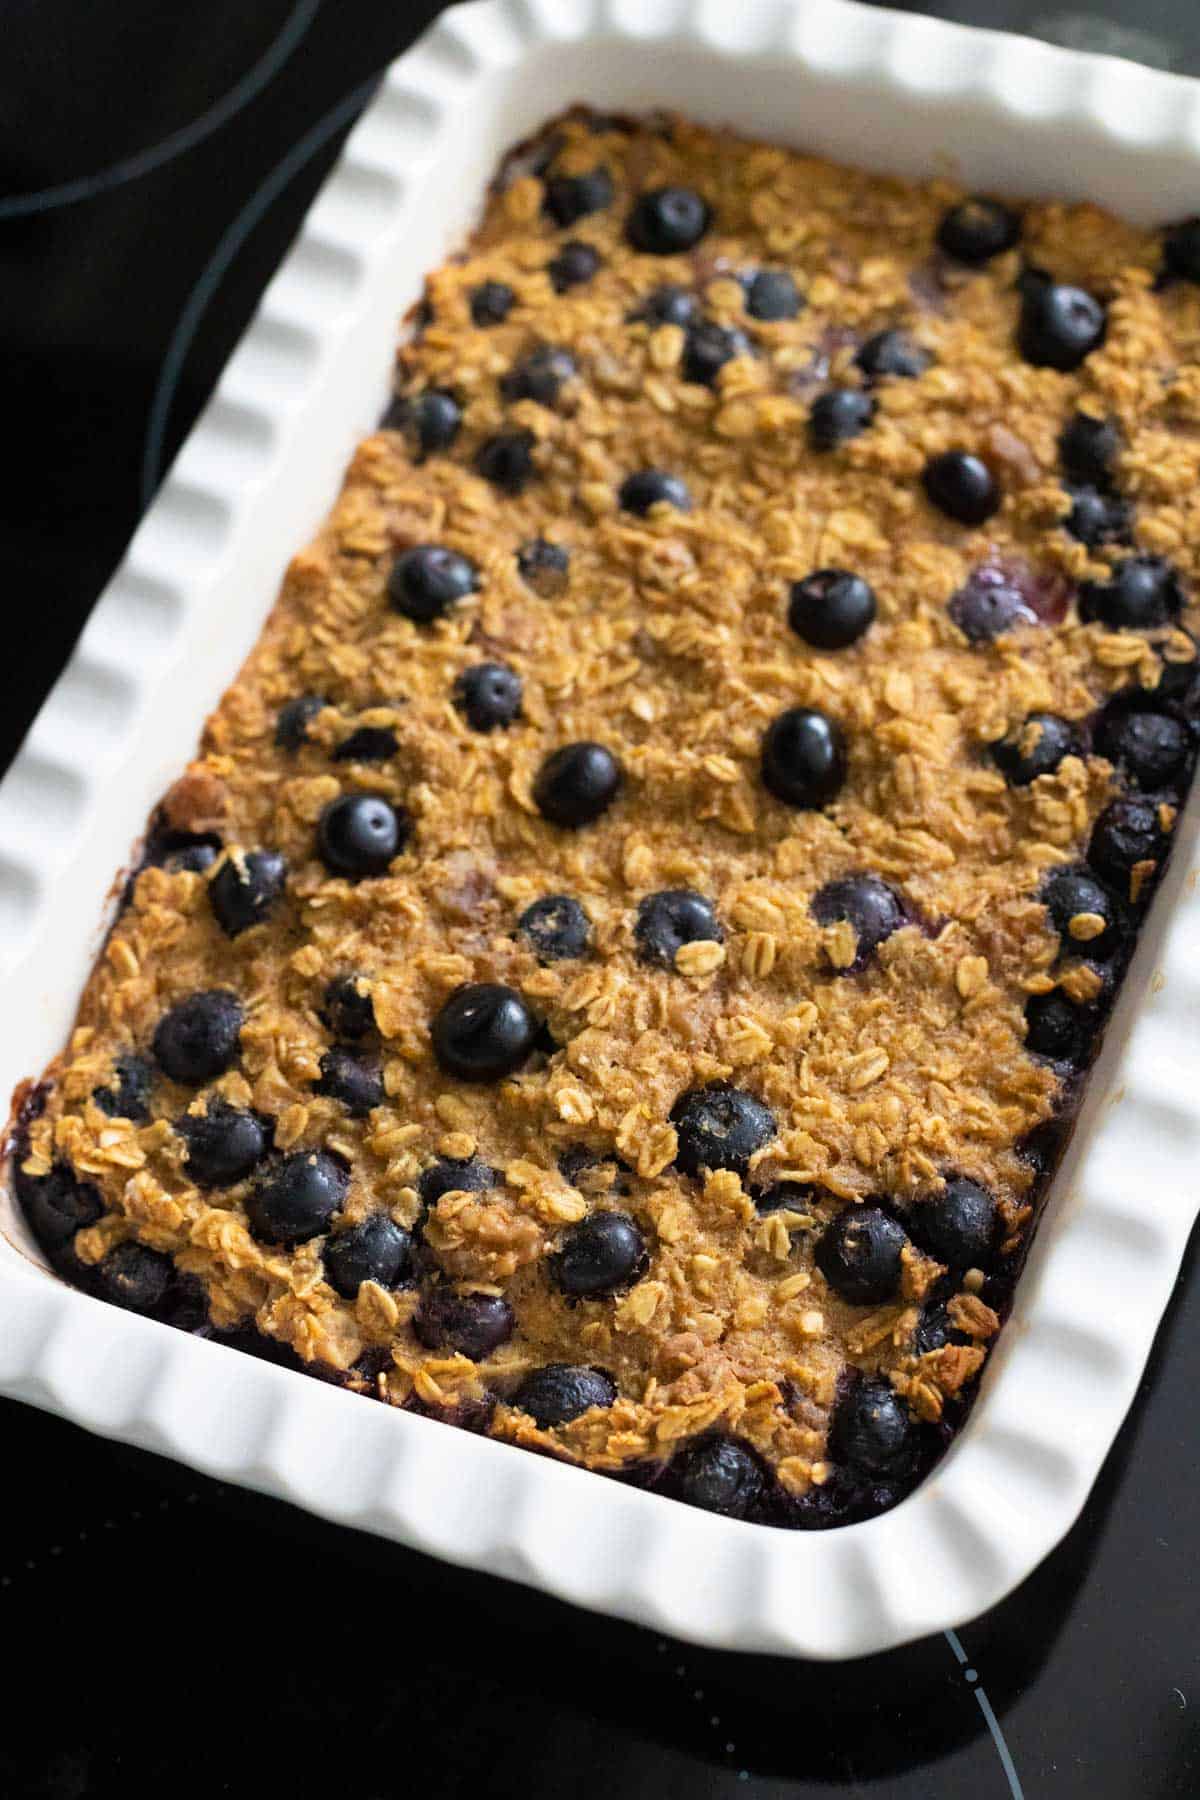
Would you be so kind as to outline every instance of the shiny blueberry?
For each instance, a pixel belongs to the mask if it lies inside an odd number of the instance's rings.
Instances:
[[[364,726],[356,729],[336,747],[333,753],[333,761],[372,763],[388,761],[396,755],[398,747],[395,731],[386,727]]]
[[[376,1212],[352,1228],[328,1239],[323,1249],[323,1262],[326,1280],[342,1298],[354,1300],[363,1281],[371,1281],[388,1290],[403,1286],[410,1277],[412,1257],[412,1238],[408,1231],[394,1222],[386,1213]]]
[[[1131,509],[1128,502],[1116,495],[1102,492],[1094,486],[1083,484],[1069,484],[1065,490],[1072,503],[1070,511],[1062,525],[1069,535],[1089,548],[1095,548],[1108,543],[1128,542],[1131,519]]]
[[[103,1203],[97,1187],[81,1180],[67,1164],[58,1161],[45,1175],[30,1176],[21,1169],[22,1156],[19,1145],[13,1156],[12,1177],[13,1188],[35,1240],[53,1258],[67,1250],[76,1232],[94,1224],[104,1213]]]
[[[871,586],[859,576],[841,569],[828,568],[817,571],[791,584],[788,614],[788,624],[796,634],[813,647],[826,650],[842,649],[856,642],[868,629],[876,617],[876,600]]]
[[[645,517],[656,504],[664,503],[681,511],[690,511],[692,503],[689,491],[682,479],[663,470],[650,468],[638,471],[626,477],[620,485],[618,496],[620,507],[640,517]]]
[[[321,1058],[319,1079],[314,1085],[314,1092],[337,1102],[353,1117],[364,1117],[384,1102],[384,1089],[381,1071],[377,1062],[340,1045],[333,1045]]]
[[[1094,739],[1096,751],[1115,765],[1138,787],[1148,790],[1168,785],[1183,775],[1188,761],[1191,745],[1186,727],[1173,717],[1123,704],[1119,699],[1104,709],[1097,726]]]
[[[434,1288],[425,1298],[412,1321],[413,1330],[419,1341],[428,1348],[450,1350],[475,1361],[483,1360],[509,1340],[515,1328],[515,1317],[509,1303],[501,1296],[476,1292],[460,1294],[450,1286],[442,1285]]]
[[[934,358],[931,352],[919,344],[905,331],[894,329],[881,332],[864,341],[854,360],[869,382],[873,382],[886,377],[916,379],[932,365]]]
[[[1107,325],[1106,307],[1092,295],[1077,287],[1045,281],[1029,281],[1024,286],[1017,340],[1021,355],[1032,365],[1066,371],[1073,371],[1104,341]]]
[[[913,1448],[913,1423],[905,1405],[887,1380],[881,1377],[861,1377],[837,1407],[830,1433],[830,1449],[836,1461],[868,1476],[881,1477],[901,1471],[910,1459]]]
[[[565,244],[547,266],[547,273],[556,292],[563,293],[572,288],[585,284],[593,278],[601,266],[602,260],[598,250],[590,244],[579,241],[572,241]]]
[[[475,1156],[468,1159],[442,1158],[425,1169],[418,1178],[417,1185],[418,1195],[424,1207],[430,1210],[446,1192],[481,1192],[490,1190],[497,1185],[497,1172],[480,1158]]]
[[[207,872],[216,862],[223,846],[218,834],[194,834],[172,830],[156,848],[154,854],[147,857],[147,862],[158,865],[171,874],[186,872],[201,874]]]
[[[1099,816],[1094,827],[1087,854],[1090,864],[1123,893],[1128,893],[1133,870],[1138,864],[1150,862],[1160,866],[1168,848],[1168,838],[1160,819],[1158,802],[1131,794],[1114,799]]]
[[[831,881],[818,890],[812,901],[812,912],[819,924],[826,926],[845,921],[849,922],[856,934],[857,946],[854,968],[860,968],[879,945],[908,922],[904,904],[893,888],[875,874],[860,873]]]
[[[581,218],[609,207],[613,202],[615,191],[611,172],[601,164],[581,175],[552,175],[545,181],[543,205],[557,226],[564,228],[574,224]]]
[[[923,470],[922,481],[927,497],[936,508],[955,521],[973,527],[981,525],[998,511],[1002,497],[998,484],[987,465],[979,457],[961,450],[951,450],[931,458]]]
[[[520,714],[523,686],[520,676],[507,664],[487,662],[469,668],[461,672],[454,685],[454,703],[463,714],[472,730],[484,733],[510,725]]]
[[[1039,624],[1039,618],[1022,583],[999,563],[984,563],[972,570],[964,584],[949,601],[948,610],[950,618],[971,644],[985,644],[1021,626]]]
[[[161,1019],[154,1034],[153,1051],[160,1066],[169,1078],[186,1085],[199,1085],[224,1073],[232,1066],[239,1053],[240,1033],[244,1018],[242,1006],[236,995],[226,990],[214,989],[194,994],[176,1003]]]
[[[724,933],[710,900],[691,890],[661,890],[643,898],[639,903],[634,931],[640,961],[673,968],[677,951],[685,945],[695,942],[724,940]]]
[[[988,1269],[992,1261],[1002,1220],[994,1198],[983,1186],[965,1177],[948,1178],[942,1194],[914,1203],[908,1214],[909,1232],[918,1246],[937,1261],[956,1271],[971,1268]]]
[[[608,1408],[617,1397],[616,1385],[605,1371],[590,1366],[565,1363],[550,1363],[530,1371],[512,1397],[510,1404],[533,1418],[538,1427],[544,1430],[568,1423],[593,1408]]]
[[[515,497],[521,494],[532,479],[535,472],[532,454],[534,443],[533,434],[525,429],[498,433],[484,441],[476,454],[475,467],[478,474],[502,492]]]
[[[126,1118],[136,1123],[144,1123],[150,1118],[150,1102],[153,1080],[153,1069],[145,1058],[129,1051],[114,1059],[112,1080],[93,1091],[92,1098],[103,1113],[111,1117]]]
[[[502,378],[501,392],[509,403],[527,399],[549,408],[556,404],[562,388],[577,376],[577,367],[573,356],[565,349],[549,344],[541,344]]]
[[[311,694],[304,694],[287,701],[281,708],[277,716],[274,738],[275,746],[290,752],[298,750],[302,744],[308,741],[308,725],[329,704],[323,697]]]
[[[653,291],[646,299],[636,316],[644,319],[653,324],[670,324],[686,328],[697,318],[699,311],[699,302],[692,292],[678,285],[664,285]]]
[[[471,983],[458,988],[443,1004],[430,1027],[435,1055],[443,1070],[465,1080],[494,1082],[511,1074],[529,1057],[538,1036],[538,1022],[528,1005],[513,988],[495,983]]]
[[[564,1232],[559,1251],[551,1260],[554,1279],[562,1292],[579,1298],[604,1295],[628,1284],[643,1264],[646,1253],[645,1240],[636,1222],[625,1213],[597,1210]]]
[[[943,216],[937,232],[937,245],[946,255],[971,266],[979,266],[1015,246],[1020,237],[1021,225],[1019,217],[1010,209],[991,198],[971,197],[948,209]]]
[[[1066,756],[1081,754],[1080,742],[1072,725],[1057,715],[1039,712],[1030,714],[1012,737],[993,744],[990,751],[993,759],[1011,786],[1026,786],[1040,776],[1054,773]]]
[[[218,923],[227,936],[232,937],[266,920],[283,891],[287,873],[285,860],[278,852],[267,850],[228,856],[209,883],[207,892],[212,911]]]
[[[714,387],[721,369],[731,360],[751,354],[751,345],[745,334],[735,328],[728,328],[711,321],[702,321],[687,328],[681,363],[682,378],[687,382]]]
[[[348,1172],[341,1159],[325,1151],[297,1151],[283,1158],[254,1184],[245,1203],[250,1229],[259,1241],[288,1245],[304,1242],[327,1231],[332,1216],[341,1209],[348,1184]]]
[[[376,1024],[371,995],[362,978],[351,973],[333,978],[325,990],[321,1016],[337,1038],[357,1042],[374,1030]]]
[[[909,1242],[906,1232],[894,1219],[875,1206],[848,1204],[825,1228],[815,1247],[814,1263],[836,1294],[854,1304],[878,1304],[892,1298],[898,1290],[902,1269],[902,1253]]]
[[[586,954],[591,938],[591,921],[579,901],[568,895],[549,895],[534,901],[521,915],[517,923],[517,930],[527,941],[540,963],[545,964],[578,958]]]
[[[451,606],[477,590],[479,583],[477,565],[457,552],[438,544],[419,544],[402,553],[394,563],[387,582],[388,598],[393,609],[417,623],[429,623],[445,614]]]
[[[847,756],[844,734],[837,723],[819,711],[796,706],[779,715],[764,734],[760,767],[764,784],[775,797],[792,806],[805,809],[820,808],[836,797],[846,782]]]
[[[1170,274],[1193,283],[1200,283],[1200,218],[1193,217],[1167,228],[1163,238],[1163,252],[1164,266]]]
[[[676,1165],[686,1175],[697,1176],[704,1170],[729,1169],[744,1175],[754,1154],[766,1146],[776,1135],[776,1121],[769,1107],[754,1095],[724,1083],[715,1083],[683,1092],[671,1108],[670,1119],[676,1129],[678,1141]]]
[[[1150,629],[1171,623],[1182,609],[1184,598],[1178,578],[1170,564],[1155,556],[1135,555],[1126,558],[1118,564],[1110,580],[1084,582],[1079,591],[1079,615],[1087,622],[1099,621],[1112,629]]]
[[[1032,1053],[1057,1062],[1078,1065],[1086,1059],[1097,1019],[1092,1009],[1074,1005],[1058,989],[1048,993],[1031,996],[1026,1003],[1026,1049]]]
[[[462,421],[462,407],[455,395],[446,390],[428,389],[418,394],[400,398],[389,408],[383,422],[385,428],[399,430],[403,435],[410,454],[417,460],[448,449],[458,436]]]
[[[554,824],[568,828],[578,828],[597,820],[615,800],[623,780],[621,765],[611,751],[599,744],[586,741],[565,745],[545,758],[533,784],[533,798],[543,818]]]
[[[95,1266],[94,1274],[97,1292],[101,1298],[134,1312],[149,1312],[159,1305],[165,1296],[174,1272],[171,1258],[130,1238],[115,1247]]]
[[[943,1349],[948,1344],[964,1346],[971,1344],[970,1336],[952,1325],[947,1306],[942,1303],[925,1306],[914,1333],[912,1349],[915,1355],[920,1356]]]
[[[811,407],[808,420],[808,435],[810,446],[817,451],[830,451],[860,435],[870,426],[875,414],[875,402],[870,395],[854,388],[833,388],[817,396]]]
[[[793,277],[785,270],[760,270],[745,282],[746,310],[751,317],[763,321],[776,321],[796,318],[802,309],[803,301]]]
[[[644,193],[637,200],[627,222],[627,235],[634,248],[644,252],[659,255],[677,254],[692,249],[708,229],[711,221],[711,208],[699,194],[689,188],[668,186]]]
[[[478,327],[489,327],[504,322],[516,300],[515,292],[506,284],[494,281],[485,281],[473,290],[470,297],[470,309],[473,322]]]
[[[344,795],[329,804],[320,815],[317,832],[317,852],[330,873],[353,879],[383,874],[407,841],[409,830],[408,817],[379,795],[358,793]]]
[[[673,1469],[680,1499],[686,1503],[725,1517],[742,1519],[752,1512],[762,1497],[766,1484],[760,1464],[750,1449],[733,1438],[718,1436],[703,1439],[686,1447],[674,1460]]]
[[[185,1165],[190,1179],[202,1187],[221,1188],[232,1186],[250,1174],[267,1152],[268,1135],[263,1123],[254,1113],[236,1108],[219,1097],[211,1097],[203,1114],[186,1113],[176,1121],[176,1129],[186,1144]]]
[[[565,591],[569,575],[570,557],[566,548],[539,537],[521,545],[516,554],[518,571],[523,581],[542,598],[555,598]]]
[[[1069,481],[1083,485],[1091,485],[1102,490],[1111,486],[1116,462],[1121,450],[1121,437],[1116,423],[1077,411],[1069,419],[1061,432],[1058,442],[1059,459],[1064,473]]]
[[[1062,940],[1063,948],[1096,959],[1104,960],[1113,954],[1120,940],[1121,923],[1120,910],[1113,896],[1104,885],[1086,870],[1062,867],[1052,871],[1043,882],[1039,897],[1047,908],[1054,927]],[[1102,922],[1103,929],[1092,937],[1076,938],[1070,931],[1071,920],[1086,915]]]

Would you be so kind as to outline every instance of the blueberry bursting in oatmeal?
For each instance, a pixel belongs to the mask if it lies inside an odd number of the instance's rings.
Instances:
[[[1005,203],[864,174],[671,119],[643,123],[564,118],[505,170],[468,251],[432,276],[383,426],[360,447],[326,527],[294,561],[259,643],[208,725],[200,754],[164,798],[64,1054],[18,1107],[13,1178],[32,1231],[58,1272],[107,1300],[292,1361],[358,1391],[737,1516],[815,1527],[878,1512],[910,1488],[957,1429],[1006,1309],[1042,1188],[1168,849],[1195,755],[1200,574],[1200,223],[1147,235],[1086,206]]]

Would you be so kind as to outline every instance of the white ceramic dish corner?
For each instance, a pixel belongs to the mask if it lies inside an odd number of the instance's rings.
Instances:
[[[665,106],[871,167],[920,175],[950,166],[972,185],[1094,199],[1144,223],[1195,212],[1200,204],[1200,86],[1124,63],[830,0],[482,0],[453,9],[389,74],[358,126],[0,790],[0,952],[8,1025],[0,1043],[0,1092],[42,1068],[62,1045],[96,945],[112,876],[257,633],[289,555],[307,540],[333,498],[354,443],[378,418],[389,384],[397,320],[429,270],[466,234],[502,152],[573,100],[628,110]],[[8,1200],[0,1249],[0,1388],[97,1430],[292,1501],[315,1512],[693,1641],[829,1659],[864,1654],[967,1620],[1002,1598],[1061,1539],[1078,1513],[1130,1404],[1196,1216],[1200,1139],[1191,1025],[1200,1010],[1200,903],[1193,889],[1198,810],[1191,806],[1007,1326],[968,1428],[931,1479],[891,1515],[829,1534],[795,1534],[723,1520],[344,1393],[90,1301],[46,1274]]]

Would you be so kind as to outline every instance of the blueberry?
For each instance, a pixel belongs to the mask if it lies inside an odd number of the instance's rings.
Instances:
[[[323,1262],[326,1280],[342,1298],[354,1300],[363,1281],[371,1281],[388,1290],[405,1285],[411,1274],[412,1235],[383,1212],[375,1212],[357,1225],[328,1239],[323,1249]]]
[[[510,1405],[533,1418],[538,1427],[545,1430],[571,1422],[592,1408],[611,1406],[617,1397],[616,1385],[606,1372],[590,1366],[565,1363],[550,1363],[529,1372],[511,1398]]]
[[[549,895],[535,901],[521,914],[516,928],[528,942],[540,963],[545,964],[578,958],[586,954],[591,938],[591,922],[582,905],[575,898],[565,895]]]
[[[697,1176],[704,1170],[730,1169],[742,1176],[747,1171],[751,1158],[776,1136],[776,1121],[769,1107],[756,1096],[725,1083],[714,1083],[682,1093],[671,1108],[670,1119],[676,1128],[678,1143],[676,1166],[686,1175]]]
[[[779,270],[759,270],[746,281],[746,309],[750,316],[761,321],[776,321],[796,318],[802,309],[803,301],[793,277],[788,272]]]
[[[384,1087],[379,1064],[341,1045],[333,1045],[323,1056],[320,1063],[320,1078],[314,1085],[314,1092],[340,1103],[351,1117],[364,1117],[384,1102]]]
[[[562,293],[588,282],[595,276],[602,264],[601,256],[595,246],[579,241],[572,241],[563,245],[560,251],[547,265],[547,273],[556,292]]]
[[[860,968],[878,946],[908,922],[904,904],[893,888],[875,874],[852,874],[826,883],[812,898],[812,912],[819,924],[826,926],[847,920],[856,932],[857,948],[854,968]]]
[[[522,997],[510,987],[494,983],[472,983],[459,987],[443,1004],[432,1023],[431,1034],[435,1055],[442,1068],[461,1079],[492,1082],[512,1074],[529,1057],[538,1036],[538,1021]]]
[[[602,164],[583,174],[570,176],[556,174],[545,181],[543,205],[558,227],[564,228],[574,224],[581,218],[610,207],[616,194],[611,173]]]
[[[468,558],[444,546],[426,543],[414,546],[397,557],[388,578],[387,587],[389,601],[394,610],[417,623],[430,623],[445,614],[451,606],[479,589],[478,568]]]
[[[1119,429],[1113,421],[1098,419],[1086,413],[1076,412],[1069,419],[1061,432],[1058,442],[1059,461],[1068,480],[1103,490],[1111,486],[1115,462],[1121,451],[1121,439]]]
[[[590,1214],[564,1232],[559,1251],[551,1260],[554,1279],[562,1292],[575,1297],[590,1297],[608,1294],[630,1282],[645,1261],[646,1247],[642,1232],[633,1219],[623,1212],[598,1211]]]
[[[830,1431],[830,1448],[836,1461],[869,1476],[881,1477],[898,1472],[909,1462],[913,1449],[913,1423],[905,1405],[885,1378],[864,1376],[857,1380],[837,1408]]]
[[[1039,619],[1023,586],[1000,564],[984,563],[972,570],[964,584],[949,601],[948,610],[950,618],[971,644],[985,644],[1021,626],[1038,624]]]
[[[817,451],[830,451],[862,434],[871,425],[875,412],[875,403],[871,396],[856,388],[832,388],[818,395],[813,402],[808,419],[808,435],[810,446]]]
[[[998,484],[988,467],[979,457],[961,450],[951,450],[930,458],[921,476],[925,492],[932,505],[957,522],[973,527],[981,525],[999,510],[1002,498]]]
[[[412,1321],[413,1330],[419,1341],[428,1348],[453,1351],[475,1361],[483,1360],[509,1340],[515,1327],[515,1318],[511,1306],[503,1297],[479,1292],[459,1294],[451,1286],[437,1286],[426,1296]]]
[[[36,1242],[53,1259],[68,1249],[77,1231],[94,1224],[103,1216],[104,1206],[98,1189],[90,1183],[82,1181],[67,1164],[57,1161],[46,1175],[33,1176],[26,1174],[20,1166],[26,1152],[19,1143],[14,1150],[12,1162],[13,1189]]]
[[[380,796],[368,793],[344,794],[326,806],[319,819],[317,831],[317,852],[330,873],[352,879],[382,875],[407,842],[410,828],[407,816]]]
[[[815,1193],[810,1185],[785,1179],[754,1195],[754,1202],[757,1213],[761,1216],[784,1210],[808,1213]]]
[[[337,1038],[357,1042],[374,1030],[376,1023],[370,991],[363,991],[366,984],[360,975],[348,974],[334,978],[326,987],[321,1017]]]
[[[674,1458],[673,1469],[680,1499],[686,1503],[726,1517],[741,1519],[751,1513],[763,1496],[766,1484],[759,1462],[749,1448],[732,1438],[717,1436],[700,1440],[686,1447]]]
[[[991,745],[992,758],[1011,786],[1026,786],[1040,776],[1055,772],[1066,756],[1081,754],[1081,747],[1073,726],[1057,715],[1039,712],[1030,714],[1014,736]]]
[[[1167,785],[1184,775],[1190,752],[1190,740],[1186,727],[1171,716],[1128,706],[1119,699],[1106,707],[1099,720],[1094,739],[1096,751],[1122,770],[1135,785],[1143,789],[1153,789]]]
[[[484,733],[509,725],[520,715],[523,692],[521,677],[507,664],[487,662],[468,668],[460,673],[454,685],[454,702],[473,731]]]
[[[1107,325],[1106,308],[1095,297],[1078,287],[1046,281],[1030,281],[1024,286],[1017,338],[1020,354],[1032,365],[1073,372],[1104,341]]]
[[[909,1240],[903,1228],[890,1216],[877,1207],[851,1203],[828,1224],[816,1244],[814,1262],[834,1292],[843,1299],[854,1304],[878,1304],[895,1297],[902,1273],[902,1254]]]
[[[1063,948],[1102,961],[1111,956],[1118,946],[1121,932],[1119,909],[1113,896],[1095,877],[1085,870],[1060,867],[1047,876],[1039,896],[1049,913],[1054,928],[1062,940]],[[1093,915],[1103,921],[1104,929],[1094,938],[1076,939],[1070,932],[1070,920],[1082,915]]]
[[[699,315],[699,302],[692,292],[678,285],[664,285],[653,291],[646,299],[636,316],[656,325],[670,324],[687,328]]]
[[[687,486],[679,477],[659,469],[649,468],[632,473],[622,481],[618,493],[619,503],[622,509],[644,518],[656,504],[664,503],[681,511],[690,511],[692,503]]]
[[[994,1198],[984,1187],[965,1177],[958,1176],[947,1179],[943,1193],[914,1204],[908,1213],[909,1232],[918,1246],[939,1262],[956,1271],[972,1268],[987,1270],[991,1265],[1001,1224],[1001,1218]]]
[[[1087,1056],[1096,1021],[1093,1009],[1073,1005],[1058,989],[1048,993],[1031,996],[1026,1003],[1026,1048],[1029,1052],[1056,1061],[1074,1065],[1082,1063]]]
[[[751,354],[751,345],[745,334],[735,328],[727,328],[710,321],[701,321],[689,327],[686,333],[680,371],[685,381],[715,388],[720,370],[731,360]]]
[[[129,1239],[115,1246],[94,1268],[96,1291],[101,1298],[131,1311],[149,1312],[159,1305],[165,1296],[174,1272],[171,1257],[155,1251],[135,1240]]]
[[[820,711],[796,706],[781,713],[764,734],[761,763],[762,781],[773,795],[793,807],[808,809],[820,808],[836,797],[844,784],[848,768],[845,738],[839,725]]]
[[[529,400],[548,408],[554,407],[564,386],[575,378],[578,372],[574,357],[564,348],[542,343],[508,372],[501,381],[501,390],[504,398],[510,402]]]
[[[312,694],[303,694],[288,701],[282,706],[277,716],[274,738],[277,747],[290,752],[298,750],[302,744],[308,741],[308,724],[329,704],[323,697]]]
[[[1108,582],[1090,581],[1083,583],[1079,591],[1079,614],[1085,622],[1099,621],[1112,629],[1150,629],[1171,623],[1183,609],[1184,597],[1177,575],[1168,563],[1154,556],[1134,555],[1121,560]]]
[[[864,342],[855,356],[855,362],[868,380],[872,382],[887,377],[916,379],[932,365],[934,358],[931,352],[914,341],[909,334],[900,329],[881,331]]]
[[[113,1063],[113,1080],[93,1091],[92,1097],[100,1110],[110,1117],[125,1118],[139,1124],[147,1121],[150,1116],[150,1101],[153,1079],[153,1069],[145,1058],[135,1053],[129,1052],[118,1056]]]
[[[1094,486],[1083,484],[1068,484],[1065,491],[1072,502],[1071,509],[1063,524],[1067,534],[1091,549],[1109,543],[1123,543],[1129,540],[1131,509],[1128,502],[1118,496],[1103,492]]]
[[[724,942],[724,933],[710,900],[691,890],[662,890],[646,896],[639,902],[634,932],[641,962],[670,968],[674,966],[676,954],[684,945],[705,941]]]
[[[710,206],[696,191],[687,188],[667,186],[643,193],[636,202],[627,221],[627,237],[637,250],[658,255],[671,255],[691,250],[708,229],[712,218]]]
[[[276,851],[266,850],[228,856],[209,883],[207,892],[213,914],[225,934],[231,938],[264,921],[269,915],[284,889],[287,869],[284,858]]]
[[[186,1144],[185,1164],[189,1177],[201,1187],[224,1188],[236,1184],[250,1174],[266,1153],[268,1146],[267,1132],[261,1120],[251,1112],[238,1109],[219,1097],[209,1097],[206,1112],[200,1114],[186,1113],[176,1123],[176,1129]]]
[[[196,993],[176,1003],[160,1020],[153,1037],[153,1052],[160,1066],[169,1078],[182,1084],[198,1086],[226,1072],[236,1060],[240,1046],[240,1033],[244,1018],[242,1006],[237,996],[227,990],[215,989]]]
[[[284,1157],[258,1180],[244,1203],[251,1230],[260,1241],[288,1245],[304,1242],[327,1231],[331,1218],[342,1206],[348,1184],[348,1172],[342,1160],[325,1151],[298,1151]]]
[[[826,567],[791,584],[788,614],[789,627],[808,644],[823,650],[842,649],[854,643],[868,630],[876,615],[876,600],[871,586],[861,577],[845,570]]]
[[[556,598],[566,589],[570,564],[569,552],[563,547],[541,538],[520,545],[516,556],[518,571],[523,581],[542,598]]]
[[[610,750],[599,744],[585,741],[565,745],[545,758],[533,784],[533,798],[543,818],[564,828],[577,828],[595,821],[604,813],[617,797],[623,778],[622,766]]]
[[[173,831],[146,861],[159,865],[170,873],[190,872],[200,874],[207,872],[216,861],[222,847],[221,840],[217,834],[195,834]]]
[[[1200,283],[1200,218],[1192,217],[1170,227],[1165,231],[1163,239],[1163,252],[1164,266],[1170,274],[1193,283]]]
[[[491,1190],[497,1183],[497,1172],[477,1156],[468,1159],[443,1158],[426,1168],[418,1178],[417,1187],[419,1197],[425,1209],[431,1209],[446,1192],[479,1192]]]
[[[384,428],[397,430],[403,434],[410,454],[417,460],[448,449],[458,436],[462,421],[462,407],[455,395],[443,389],[428,389],[416,395],[398,398],[388,410],[383,421]]]
[[[533,478],[535,472],[532,454],[534,443],[533,434],[525,429],[498,433],[484,441],[476,454],[475,467],[478,474],[502,492],[514,497],[520,495]]]
[[[333,761],[377,763],[389,760],[397,754],[398,745],[395,732],[391,728],[383,727],[364,726],[358,728],[340,743],[333,752]]]
[[[485,281],[473,290],[470,297],[470,309],[473,322],[478,327],[489,327],[504,322],[516,300],[515,292],[506,284],[494,281]]]
[[[968,1335],[952,1325],[946,1304],[926,1305],[917,1324],[913,1337],[912,1348],[915,1355],[920,1356],[943,1349],[948,1344],[967,1346],[972,1341]]]
[[[1132,871],[1138,863],[1151,862],[1161,866],[1168,848],[1168,838],[1161,825],[1158,802],[1131,794],[1114,799],[1099,816],[1094,827],[1088,849],[1088,860],[1094,868],[1123,892],[1128,893]]]
[[[948,256],[972,266],[979,266],[1015,246],[1020,237],[1021,225],[1019,217],[1010,209],[995,200],[983,197],[970,197],[947,210],[940,223],[937,234],[938,247]]]

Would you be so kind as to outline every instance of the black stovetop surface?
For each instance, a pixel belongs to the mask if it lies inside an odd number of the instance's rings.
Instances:
[[[695,1650],[345,1532],[6,1402],[0,1492],[0,1633],[11,1669],[0,1720],[0,1797],[325,1796],[346,1800],[619,1796],[621,1800],[771,1800],[833,1792],[902,1800],[1179,1800],[1200,1792],[1200,1614],[1194,1585],[1200,1464],[1194,1398],[1200,1370],[1200,1291],[1192,1252],[1131,1421],[1072,1535],[1011,1600],[964,1630],[860,1663],[829,1668]],[[0,485],[0,587],[12,627],[0,665],[0,767],[10,757],[135,525],[143,500],[210,388],[331,160],[361,88],[439,9],[429,0],[214,0],[206,7],[7,0],[0,57],[0,367],[10,472]],[[1020,29],[1200,73],[1200,9],[1193,0],[932,0],[908,9]]]

